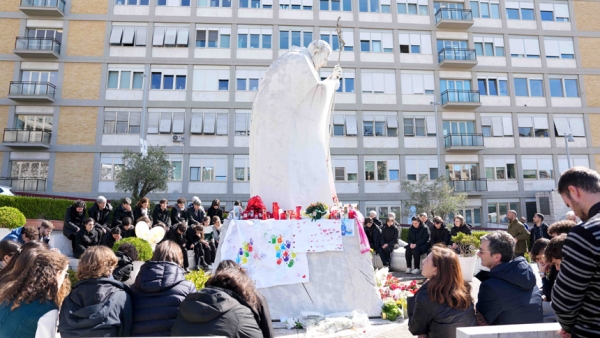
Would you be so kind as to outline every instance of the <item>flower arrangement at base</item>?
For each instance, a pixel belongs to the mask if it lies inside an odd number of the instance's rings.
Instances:
[[[306,208],[305,213],[311,217],[313,221],[323,218],[329,211],[327,204],[320,202],[315,202],[317,203],[312,203]]]
[[[386,300],[383,305],[381,315],[382,319],[386,319],[391,321],[395,321],[399,317],[397,316],[402,316],[402,312],[395,301],[393,300]]]
[[[407,298],[412,297],[416,294],[420,287],[415,279],[410,282],[403,282],[398,278],[392,276],[389,272],[388,268],[384,268],[375,271],[375,278],[379,294],[384,303],[384,307],[382,307],[382,319],[384,312],[384,308],[388,303],[387,308],[392,307],[391,303],[394,303],[396,307],[402,311],[405,317],[407,313]],[[389,317],[386,312],[387,320]]]

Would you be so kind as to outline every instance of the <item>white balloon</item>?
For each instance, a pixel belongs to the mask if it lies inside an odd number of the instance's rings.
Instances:
[[[148,242],[152,244],[155,244],[159,242],[163,239],[165,235],[165,231],[164,228],[160,227],[154,227],[149,231]]]
[[[137,237],[146,240],[148,240],[148,235],[149,237],[150,230],[147,223],[143,221],[141,221],[137,223],[135,227],[135,232]]]

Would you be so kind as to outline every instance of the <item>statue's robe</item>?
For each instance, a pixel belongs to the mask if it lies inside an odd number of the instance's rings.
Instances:
[[[332,205],[332,196],[336,194],[333,179],[329,147],[331,109],[337,80],[326,80],[322,81],[306,48],[299,48],[292,50],[278,58],[267,71],[262,81],[253,104],[250,132],[250,151],[249,155],[251,172],[250,187],[251,196],[259,195],[269,211],[273,202],[277,202],[282,209],[290,210],[299,204],[304,210],[310,203],[319,201]]]

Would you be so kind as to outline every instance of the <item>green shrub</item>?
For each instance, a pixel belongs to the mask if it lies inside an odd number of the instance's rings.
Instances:
[[[211,276],[210,273],[206,272],[202,270],[198,270],[196,271],[192,271],[189,273],[185,275],[186,280],[192,281],[191,282],[195,285],[197,290],[201,290],[205,285],[207,281]]]
[[[0,207],[6,206],[16,208],[20,210],[24,214],[25,218],[33,219],[64,220],[66,209],[73,204],[74,200],[21,196],[6,196],[0,195]],[[86,209],[89,210],[93,206],[94,202],[86,202]]]
[[[5,207],[0,207],[0,228],[5,227],[3,228],[13,229],[18,228],[24,226],[26,222],[26,218],[20,210],[16,208],[4,206]]]
[[[479,241],[480,240],[482,239],[480,238],[489,233],[489,231],[476,230],[472,231],[472,236],[476,237]]]
[[[138,252],[138,261],[147,261],[152,258],[153,252],[151,245],[146,241],[142,239],[135,237],[130,237],[119,240],[115,243],[112,249],[115,253],[117,251],[121,244],[125,243],[129,243],[135,246]]]
[[[407,242],[408,242],[409,228],[401,228],[400,231],[401,231],[400,238],[402,241]]]
[[[69,279],[71,283],[71,288],[75,287],[74,286],[79,280],[77,277],[77,272],[69,267],[68,272]]]
[[[467,235],[461,232],[460,231],[457,235],[452,237],[451,240],[459,247],[460,251],[460,256],[465,257],[473,257],[476,253],[480,246],[480,240],[476,237],[472,235]]]

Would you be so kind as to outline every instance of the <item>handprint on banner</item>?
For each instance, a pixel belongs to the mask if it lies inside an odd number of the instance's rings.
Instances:
[[[253,252],[253,240],[254,239],[250,238],[249,242],[244,241],[241,248],[239,248],[238,254],[236,258],[236,263],[243,265],[247,264],[251,253]]]
[[[277,265],[281,265],[283,264],[290,268],[294,265],[294,259],[296,259],[296,253],[291,251],[291,245],[292,243],[288,240],[284,240],[282,235],[277,236],[273,235],[270,242],[274,247],[276,254],[275,253],[276,261]]]

